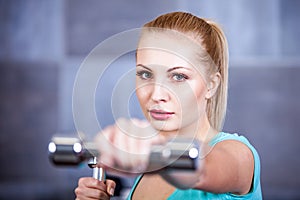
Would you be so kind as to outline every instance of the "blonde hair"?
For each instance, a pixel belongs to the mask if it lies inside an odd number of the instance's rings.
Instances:
[[[220,84],[214,96],[209,99],[208,100],[206,112],[211,126],[217,130],[221,130],[225,119],[227,104],[228,75],[228,47],[226,38],[222,30],[216,23],[200,18],[189,13],[181,12],[173,12],[162,15],[151,21],[145,24],[143,27],[148,28],[156,28],[174,30],[187,35],[190,36],[192,35],[193,39],[203,46],[209,56],[208,55],[209,59],[203,57],[203,52],[198,54],[201,56],[201,62],[203,61],[207,63],[205,68],[206,74],[205,79],[216,73],[220,73],[221,77]]]

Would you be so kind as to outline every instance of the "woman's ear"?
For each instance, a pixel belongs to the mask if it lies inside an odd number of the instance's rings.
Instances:
[[[212,98],[215,94],[220,84],[221,80],[221,76],[219,72],[218,72],[214,74],[213,74],[210,79],[210,80],[207,85],[207,89],[208,89],[206,94],[205,97],[207,99],[208,99]]]

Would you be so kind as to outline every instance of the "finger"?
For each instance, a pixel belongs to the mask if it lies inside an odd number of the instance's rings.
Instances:
[[[78,186],[80,187],[87,188],[91,188],[105,191],[106,189],[106,185],[102,182],[92,177],[82,177],[84,178],[80,178],[78,182]]]
[[[75,189],[75,193],[77,198],[81,200],[85,200],[98,199],[96,200],[103,199],[109,199],[110,196],[108,195],[106,191],[104,191],[92,188],[85,188],[79,187]]]
[[[109,194],[105,191],[107,191],[107,187],[105,183],[91,177],[83,177],[85,178],[80,178],[78,182],[78,186],[75,190],[75,193],[78,199],[79,198],[80,200],[89,199],[109,199]],[[115,185],[113,185],[109,179],[108,182],[109,183],[111,188],[114,186],[115,187]]]
[[[130,136],[127,135],[127,133],[125,133],[118,127],[116,129],[114,141],[114,147],[116,154],[114,155],[116,167],[120,170],[126,170],[130,168],[130,158],[129,160],[130,154],[129,150],[130,144]]]
[[[128,121],[123,120],[121,124],[119,125],[126,126],[126,129],[121,127],[123,129],[118,129],[118,131],[115,138],[115,146],[118,150],[119,153],[116,159],[118,165],[122,167],[122,169],[127,171],[128,172],[133,172],[140,161],[139,162],[141,152],[143,152],[144,151],[138,147],[140,147],[139,143],[142,142],[141,139],[136,137],[141,131],[133,122],[132,120],[126,120]],[[126,131],[128,132],[123,132]]]
[[[133,136],[136,138],[142,139],[146,139],[154,137],[158,134],[158,131],[155,130],[148,121],[144,120],[141,120],[134,118],[132,119],[131,120],[132,124],[134,128],[139,129],[139,131],[137,131],[133,132]]]
[[[113,144],[115,132],[115,128],[113,126],[109,126],[96,136],[95,142],[96,142],[98,150],[99,148],[100,156],[99,161],[103,164],[107,166],[112,166],[113,164],[113,159],[114,151]]]
[[[113,141],[114,133],[113,135],[114,130],[113,132],[114,128],[114,126],[110,125],[112,126],[108,126],[99,134],[101,134],[108,140],[106,141],[111,141],[109,142]]]
[[[119,119],[115,131],[114,143],[114,147],[116,150],[117,154],[115,154],[115,161],[120,170],[124,170],[130,173],[138,173],[143,171],[146,167],[150,150],[151,140],[152,142],[152,137],[155,133],[154,129],[151,129],[146,122],[141,120],[135,119],[125,120],[127,119]]]
[[[145,137],[143,136],[147,134],[145,130],[147,124],[142,121],[137,119],[134,119],[134,123],[131,124],[130,130],[134,133],[136,137],[134,137],[130,138],[129,142],[130,152],[132,152],[131,158],[130,160],[131,166],[133,166],[134,167],[133,172],[138,173],[142,172],[145,170],[148,163],[148,159],[150,151],[151,138]]]
[[[113,196],[115,191],[116,185],[116,183],[112,180],[107,179],[106,182],[107,189],[107,193],[111,196]]]

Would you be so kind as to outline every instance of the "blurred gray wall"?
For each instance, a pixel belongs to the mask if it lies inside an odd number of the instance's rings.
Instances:
[[[78,168],[54,168],[47,160],[47,145],[53,134],[59,132],[75,132],[72,114],[72,90],[77,71],[84,59],[95,46],[112,35],[138,27],[162,13],[179,10],[191,12],[202,17],[210,18],[222,24],[229,41],[230,51],[230,67],[229,106],[224,131],[237,132],[247,136],[260,153],[262,165],[262,188],[265,199],[300,199],[300,156],[299,134],[300,124],[300,42],[299,38],[300,32],[300,0],[294,0],[216,0],[198,1],[178,0],[166,1],[156,0],[148,1],[144,0],[110,1],[98,0],[54,0],[50,1],[42,0],[0,0],[0,163],[0,199],[71,199],[79,177],[90,176],[91,172],[86,166]],[[107,87],[98,91],[96,101],[99,120],[103,126],[112,123],[114,119],[110,110],[110,105],[105,97],[110,95],[115,80],[134,66],[133,56],[130,55],[113,64],[125,68],[112,67],[105,81]],[[140,116],[139,108],[132,106],[132,116]]]

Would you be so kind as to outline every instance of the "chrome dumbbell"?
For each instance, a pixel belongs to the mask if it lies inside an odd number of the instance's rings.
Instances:
[[[149,158],[147,172],[153,172],[164,169],[171,170],[195,170],[198,168],[199,150],[199,143],[195,140],[179,138],[181,139],[173,139],[168,142],[164,144],[156,145],[152,146]],[[97,168],[97,158],[101,156],[97,150],[95,143],[82,142],[79,138],[73,137],[53,137],[48,147],[49,153],[49,157],[53,164],[58,165],[78,165],[83,162],[89,160],[89,166],[94,169],[93,177],[102,179],[106,176],[102,168]]]

